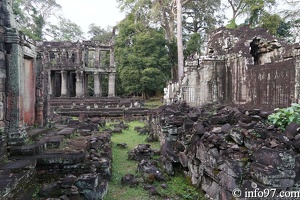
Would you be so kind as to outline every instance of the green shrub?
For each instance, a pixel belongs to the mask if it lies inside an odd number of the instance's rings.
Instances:
[[[300,124],[300,105],[292,102],[291,107],[283,108],[276,108],[274,113],[268,116],[268,118],[269,122],[270,122],[279,128],[283,130],[292,122]]]

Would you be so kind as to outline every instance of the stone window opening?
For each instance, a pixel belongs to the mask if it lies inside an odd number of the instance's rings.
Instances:
[[[250,54],[253,56],[254,62],[255,65],[259,65],[259,47],[260,39],[259,39],[255,37],[250,44]]]
[[[76,59],[75,53],[73,52],[71,56],[71,62],[74,63],[75,63]]]

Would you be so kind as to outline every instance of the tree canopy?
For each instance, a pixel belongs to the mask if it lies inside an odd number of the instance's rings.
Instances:
[[[118,66],[119,77],[125,94],[130,95],[132,94],[149,96],[162,91],[164,84],[170,77],[171,64],[166,47],[167,41],[164,36],[163,31],[157,28],[146,27],[143,23],[135,21],[134,15],[130,14],[119,24],[118,31],[115,41],[115,53]],[[148,84],[150,80],[154,80],[152,84]]]
[[[68,19],[64,18],[60,12],[62,7],[54,0],[13,0],[13,11],[15,15],[21,26],[21,31],[25,33],[29,38],[36,40],[46,40],[59,41],[64,40],[71,41],[75,41],[83,37],[83,32],[80,26],[73,22]],[[50,19],[55,17],[58,22],[56,25]]]

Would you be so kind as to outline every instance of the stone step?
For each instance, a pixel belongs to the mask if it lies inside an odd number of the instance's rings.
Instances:
[[[4,164],[0,166],[0,175],[12,173],[19,173],[25,170],[27,170],[34,169],[36,166],[36,160],[29,160],[25,159],[27,160],[23,160],[9,161],[9,162]]]
[[[33,140],[37,140],[40,137],[47,134],[50,130],[45,128],[35,128],[27,130],[27,134],[29,138]]]
[[[76,130],[75,128],[66,127],[56,133],[58,136],[63,136],[67,138],[70,138],[71,136]]]
[[[46,142],[47,149],[56,149],[60,148],[63,141],[64,136],[62,135],[58,135],[50,137],[49,137],[47,141]]]
[[[16,199],[16,196],[22,192],[26,191],[26,188],[31,184],[29,184],[35,177],[35,169],[36,161],[34,160],[19,160],[17,161],[13,161],[0,166],[0,199]]]
[[[38,141],[33,144],[25,146],[21,146],[9,147],[8,150],[9,156],[19,156],[24,155],[22,156],[31,155],[36,155],[42,153],[47,150],[47,148],[46,141]]]

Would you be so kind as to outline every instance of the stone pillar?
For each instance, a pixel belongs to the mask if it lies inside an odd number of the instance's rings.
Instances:
[[[110,68],[115,68],[114,55],[114,50],[113,45],[110,49]]]
[[[97,97],[102,96],[101,80],[99,72],[95,72],[94,75],[94,96]]]
[[[61,97],[67,97],[68,88],[67,87],[67,71],[61,71]]]
[[[295,102],[299,104],[300,102],[300,59],[298,58],[295,63],[296,63],[295,68],[295,96],[294,98],[296,99],[292,99],[292,102]]]
[[[51,70],[49,70],[48,73],[48,95],[52,96],[53,94],[52,83]]]
[[[109,73],[109,79],[108,86],[109,84],[108,91],[108,96],[115,96],[115,73]]]
[[[82,97],[84,95],[83,90],[83,72],[81,71],[76,71],[76,97]]]
[[[108,91],[108,96],[115,96],[115,71],[114,54],[114,48],[115,47],[111,46],[110,51],[110,70],[111,72],[109,74]]]
[[[95,60],[94,65],[95,63],[95,68],[99,68],[100,66],[100,49],[98,48],[95,49],[95,55],[94,53]]]

